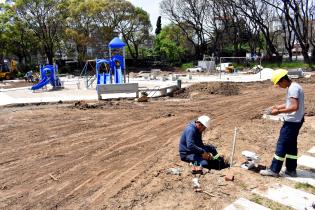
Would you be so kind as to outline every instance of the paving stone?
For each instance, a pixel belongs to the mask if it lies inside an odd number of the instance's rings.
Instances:
[[[302,156],[298,158],[297,163],[298,165],[308,167],[314,169],[315,169],[315,157],[308,156],[306,155],[302,155]]]
[[[297,170],[297,175],[299,176],[295,177],[291,177],[284,174],[284,177],[293,181],[301,183],[305,183],[311,185],[315,187],[315,173],[307,170]]]
[[[315,154],[315,146],[313,147],[309,150],[306,152],[310,153]]]
[[[263,206],[259,204],[253,202],[244,198],[239,198],[231,204],[225,208],[223,209],[226,210],[270,210],[270,209]]]
[[[254,193],[274,201],[282,204],[283,205],[296,209],[308,209],[310,210],[314,208],[312,208],[312,204],[315,200],[315,195],[296,189],[286,186],[278,184],[268,188],[267,191],[263,192],[256,189],[252,192]]]

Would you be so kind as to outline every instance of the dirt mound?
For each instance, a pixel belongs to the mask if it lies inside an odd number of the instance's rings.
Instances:
[[[87,102],[83,100],[77,102],[76,101],[74,105],[69,108],[73,109],[85,110],[92,109],[110,109],[108,108],[115,109],[120,109],[135,108],[140,106],[136,104],[132,101],[124,100],[119,100],[115,99],[118,101],[106,100],[108,101],[100,101],[96,103],[87,103]]]
[[[205,94],[211,94],[229,96],[234,95],[238,95],[240,92],[240,85],[236,84],[237,83],[223,82],[218,82],[214,83],[205,83],[195,84],[187,88],[182,89],[175,92],[174,93],[174,97],[185,98],[189,97],[191,92],[197,92]]]
[[[298,83],[315,83],[315,75],[312,75],[312,76],[308,78],[304,78],[292,79],[294,81]]]
[[[88,104],[86,101],[80,100],[82,101],[75,102],[74,106],[72,107],[75,108],[84,110],[89,109],[94,109],[98,107],[94,104],[90,104],[92,105]]]

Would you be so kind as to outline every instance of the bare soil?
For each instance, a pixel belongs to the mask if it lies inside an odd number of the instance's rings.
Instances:
[[[4,81],[0,81],[0,90],[1,88],[6,89],[13,88],[26,87],[34,85],[32,84],[34,83],[27,82],[23,80],[17,81],[10,81],[2,80]]]
[[[100,103],[53,104],[40,106],[4,107],[0,108],[1,135],[0,140],[0,209],[222,209],[237,198],[242,197],[250,198],[252,189],[259,188],[263,189],[276,182],[283,182],[291,186],[295,184],[283,179],[265,178],[255,172],[242,169],[238,166],[244,161],[240,151],[247,150],[254,151],[262,157],[262,165],[269,165],[273,154],[281,123],[261,119],[262,110],[276,103],[283,102],[285,95],[285,90],[273,87],[269,82],[260,83],[219,84],[219,87],[238,89],[232,94],[216,91],[217,84],[201,84],[184,91],[175,97],[151,100],[147,103],[139,103],[131,101],[104,101]],[[187,123],[203,114],[209,114],[212,119],[211,127],[204,135],[205,142],[214,144],[220,153],[230,157],[234,128],[238,128],[235,162],[235,168],[213,171],[199,177],[202,188],[209,194],[194,191],[192,184],[193,176],[188,165],[180,161],[178,153],[178,143],[180,135]],[[315,80],[300,80],[304,88],[308,116],[299,136],[299,154],[303,154],[314,145],[315,125],[314,111],[315,91]],[[176,167],[183,169],[181,176],[167,173],[168,169]],[[224,176],[232,171],[236,177],[234,181],[225,181]]]

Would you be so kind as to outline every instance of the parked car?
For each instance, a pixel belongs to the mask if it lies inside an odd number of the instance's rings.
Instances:
[[[151,73],[151,71],[141,71],[136,75],[139,77],[150,77]]]
[[[201,68],[203,67],[198,66],[194,66],[196,67],[188,68],[185,70],[188,72],[203,72],[205,71]]]

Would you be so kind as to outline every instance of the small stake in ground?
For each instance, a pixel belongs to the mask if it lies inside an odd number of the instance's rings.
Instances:
[[[237,128],[235,126],[234,132],[233,143],[232,150],[231,154],[230,165],[229,169],[230,171],[230,167],[231,168],[233,164],[233,160],[235,151],[236,139],[237,132]],[[229,172],[228,173],[225,177],[225,181],[234,181],[234,175],[233,173],[229,171]]]
[[[233,144],[231,156],[230,164],[230,168],[231,168],[233,164],[233,160],[235,151],[236,140],[237,130],[238,130],[236,126],[234,130]]]

